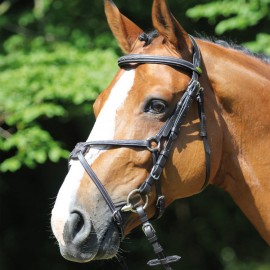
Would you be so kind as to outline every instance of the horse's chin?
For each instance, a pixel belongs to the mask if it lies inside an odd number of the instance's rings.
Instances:
[[[117,229],[115,225],[111,223],[107,230],[106,231],[103,236],[97,253],[94,259],[95,260],[100,260],[109,259],[113,258],[117,254],[120,244],[120,240],[121,240],[118,229]]]
[[[64,246],[60,245],[60,251],[62,256],[66,259],[70,261],[81,263],[86,263],[95,260],[102,260],[109,259],[113,258],[117,254],[119,247],[121,238],[120,237],[119,232],[116,226],[111,222],[101,235],[97,235],[95,231],[91,231],[90,235],[84,240],[84,242],[79,245],[73,243],[69,243]]]

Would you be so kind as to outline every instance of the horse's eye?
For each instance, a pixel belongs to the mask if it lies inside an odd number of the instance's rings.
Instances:
[[[147,106],[146,111],[147,112],[154,114],[161,114],[165,112],[167,108],[167,103],[165,101],[156,99],[154,99],[150,101]]]

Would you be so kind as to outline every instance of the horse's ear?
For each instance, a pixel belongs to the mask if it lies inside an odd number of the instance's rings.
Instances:
[[[129,53],[131,50],[132,46],[135,41],[143,31],[143,30],[130,20],[126,17],[120,13],[120,12],[113,2],[114,1],[108,0],[104,0],[105,10],[106,16],[110,27],[121,48],[125,53]]]
[[[153,25],[158,32],[163,36],[164,36],[166,40],[172,44],[176,49],[180,50],[181,48],[185,47],[190,43],[188,35],[186,32],[174,17],[170,11],[168,6],[166,0],[154,0],[153,3],[152,11],[152,15]]]

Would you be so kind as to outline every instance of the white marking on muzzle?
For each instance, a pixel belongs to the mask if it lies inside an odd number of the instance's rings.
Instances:
[[[110,140],[114,139],[115,129],[115,121],[117,110],[119,110],[124,104],[129,92],[133,86],[135,75],[134,69],[129,71],[125,71],[112,89],[110,94],[103,107],[87,140],[87,141],[102,140]],[[63,247],[65,244],[63,237],[63,233],[65,224],[70,215],[70,211],[75,202],[78,188],[79,188],[80,182],[83,177],[85,171],[79,161],[71,161],[71,167],[59,191],[52,213],[51,225],[54,235]],[[86,158],[91,166],[97,158],[102,152],[106,151],[104,147],[92,147],[86,155]]]

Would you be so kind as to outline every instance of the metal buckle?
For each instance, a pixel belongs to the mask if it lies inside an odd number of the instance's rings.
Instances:
[[[151,177],[156,180],[158,180],[160,176],[161,175],[154,175],[153,171],[155,167],[154,166],[150,173]]]
[[[189,83],[188,87],[186,91],[187,91],[189,96],[194,97],[198,95],[200,93],[201,89],[200,82],[198,80],[192,79],[191,79]]]
[[[147,222],[148,223],[143,224],[142,229],[146,237],[147,236],[148,238],[152,238],[156,232],[154,228],[151,223]]]
[[[201,93],[204,93],[204,88],[199,85],[199,86],[196,96],[197,96],[197,100]]]

